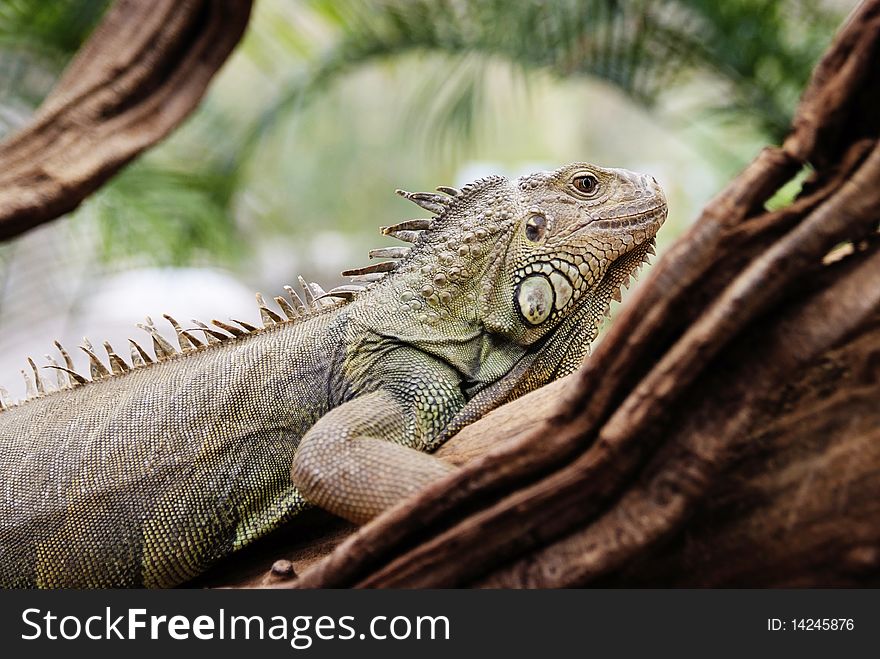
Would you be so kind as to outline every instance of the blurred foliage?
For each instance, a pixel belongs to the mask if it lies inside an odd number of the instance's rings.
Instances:
[[[235,116],[219,110],[215,104],[206,103],[177,139],[162,144],[141,157],[119,174],[97,194],[87,201],[87,209],[95,215],[101,238],[101,253],[106,260],[145,261],[158,265],[176,265],[220,262],[232,265],[245,254],[234,212],[234,199],[239,190],[238,177],[241,171],[235,158],[245,130]]]
[[[91,199],[80,213],[95,218],[107,258],[178,264],[215,259],[228,262],[268,236],[276,250],[293,250],[280,236],[321,239],[329,218],[344,232],[357,232],[388,221],[386,204],[372,190],[394,188],[400,171],[422,171],[416,165],[430,153],[434,176],[451,177],[465,150],[494,124],[503,125],[496,89],[499,69],[526,96],[548,76],[562,80],[601,79],[662,120],[681,129],[700,121],[731,125],[729,137],[744,123],[765,139],[780,140],[811,69],[842,17],[818,0],[627,0],[260,0],[246,38],[199,110],[169,141],[139,159]],[[15,55],[17,78],[0,77],[0,110],[10,104],[28,69],[40,68],[56,76],[109,4],[102,0],[0,0],[0,68]],[[371,77],[378,65],[395,74],[391,83]],[[578,133],[608,134],[610,127],[585,125]],[[516,142],[529,143],[536,131],[516,130]],[[311,246],[314,260],[330,259],[329,250]],[[400,101],[380,97],[395,86],[402,87]],[[413,136],[427,137],[421,151],[413,147]],[[398,103],[400,112],[389,114],[388,103]],[[40,98],[33,94],[26,100],[34,107]]]
[[[99,19],[107,4],[107,0],[60,0],[53,2],[37,2],[33,0],[0,0],[0,136],[20,122],[47,94],[59,72],[76,51]]]
[[[108,260],[148,260],[159,265],[176,265],[196,262],[205,258],[229,261],[240,255],[230,204],[235,190],[235,169],[230,151],[218,152],[217,147],[229,143],[215,140],[217,134],[228,135],[228,117],[202,112],[200,119],[203,148],[189,150],[172,158],[150,152],[125,169],[87,203],[88,213],[95,218],[101,242],[99,254]],[[0,0],[0,105],[22,103],[35,108],[96,25],[110,4],[110,0]],[[39,84],[28,84],[28,76]]]
[[[29,0],[0,0],[0,50],[18,49],[49,60],[61,68],[76,51],[97,23],[109,3],[109,0],[53,0],[48,2]]]
[[[472,136],[474,106],[480,99],[482,65],[497,57],[516,64],[524,73],[541,68],[561,77],[592,76],[608,81],[637,102],[651,107],[663,93],[673,93],[695,75],[708,75],[724,85],[724,93],[707,101],[705,110],[727,114],[733,119],[755,121],[771,140],[779,140],[787,129],[792,112],[812,68],[840,20],[839,12],[828,11],[818,0],[725,0],[523,0],[513,3],[502,0],[311,0],[311,5],[335,25],[340,34],[335,43],[300,76],[290,81],[275,103],[265,110],[260,127],[266,127],[292,106],[357,66],[414,51],[445,53],[451,57],[448,80],[431,80],[432,88],[447,91],[439,97],[445,108],[432,112],[417,104],[423,116],[441,120],[424,123],[433,129],[454,126],[467,138]]]
[[[142,254],[153,255],[152,260],[161,266],[217,259],[228,262],[241,255],[235,240],[236,230],[231,224],[231,215],[228,211],[230,193],[234,189],[225,171],[207,168],[187,169],[171,165],[162,167],[151,161],[135,163],[120,173],[101,195],[96,196],[94,209],[99,213],[102,255],[106,259],[136,260]]]

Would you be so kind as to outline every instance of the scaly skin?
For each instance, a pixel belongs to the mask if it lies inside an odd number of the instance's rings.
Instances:
[[[354,271],[355,279],[372,280],[363,291],[345,287],[330,292],[339,302],[292,321],[262,307],[265,328],[248,330],[235,337],[211,327],[220,342],[196,346],[195,332],[178,332],[184,353],[173,354],[160,343],[154,363],[130,369],[114,354],[110,362],[117,374],[104,376],[105,367],[93,360],[92,382],[61,370],[64,390],[46,394],[0,413],[0,473],[4,482],[0,504],[0,585],[24,587],[172,586],[192,578],[223,557],[291,519],[310,502],[356,522],[364,522],[453,468],[428,453],[463,426],[499,404],[574,370],[585,356],[610,301],[643,261],[667,212],[662,192],[650,177],[579,163],[512,181],[494,176],[446,194],[403,194],[438,215],[428,220],[386,228],[386,234],[414,242],[411,250],[380,250],[379,255],[391,257],[386,274]]]

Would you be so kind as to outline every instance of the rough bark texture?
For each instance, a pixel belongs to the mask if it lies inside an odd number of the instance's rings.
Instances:
[[[200,101],[209,82],[241,38],[249,17],[251,0],[157,0],[153,1],[117,0],[26,128],[0,144],[0,240],[7,239],[76,208],[84,199],[142,151],[157,142],[184,120]]]
[[[465,467],[355,532],[318,515],[309,540],[283,553],[300,577],[292,578],[287,563],[261,574],[255,556],[239,561],[235,578],[226,564],[202,583],[291,587],[434,587],[438,586],[553,587],[600,585],[877,585],[880,581],[880,370],[880,145],[880,1],[869,1],[855,11],[817,67],[782,147],[767,148],[707,206],[690,231],[659,260],[583,368],[566,380],[498,410],[455,437],[443,451]],[[764,203],[807,164],[813,169],[794,204],[769,212]]]

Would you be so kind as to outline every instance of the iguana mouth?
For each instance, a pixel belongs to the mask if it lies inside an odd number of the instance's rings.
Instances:
[[[648,209],[614,216],[607,216],[599,218],[594,218],[578,227],[574,234],[587,228],[593,229],[600,228],[615,230],[625,228],[637,230],[646,228],[656,224],[658,229],[665,219],[668,211],[667,205],[663,203]]]

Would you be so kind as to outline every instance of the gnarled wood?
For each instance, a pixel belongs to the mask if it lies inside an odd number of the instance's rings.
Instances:
[[[85,198],[141,152],[164,137],[198,105],[210,81],[240,39],[248,22],[251,0],[157,0],[153,2],[117,0],[26,128],[0,144],[0,239],[7,239],[76,208]]]

